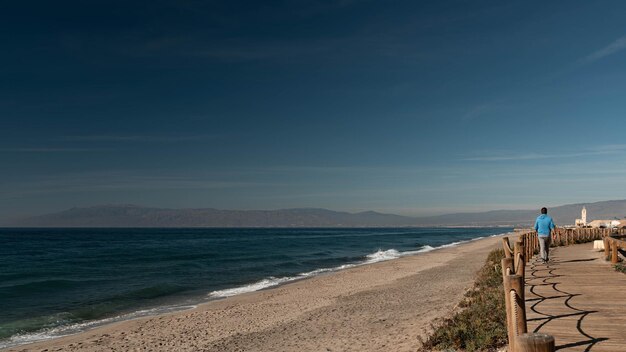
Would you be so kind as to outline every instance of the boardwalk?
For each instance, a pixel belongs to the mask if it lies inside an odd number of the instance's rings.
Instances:
[[[551,254],[552,262],[547,265],[541,263],[534,258],[527,266],[526,279],[526,307],[529,332],[540,332],[555,336],[557,351],[626,351],[626,275],[615,271],[610,263],[605,261],[603,252],[594,251],[591,243],[563,247],[553,248]]]

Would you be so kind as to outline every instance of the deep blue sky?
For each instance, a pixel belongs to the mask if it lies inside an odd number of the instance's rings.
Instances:
[[[153,1],[13,1],[0,4],[0,219],[85,205],[125,203],[167,207],[212,207],[232,209],[268,209],[294,207],[323,207],[347,211],[374,210],[412,215],[505,208],[526,208],[626,197],[626,1],[430,1]]]

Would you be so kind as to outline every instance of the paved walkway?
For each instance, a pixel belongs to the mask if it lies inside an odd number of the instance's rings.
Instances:
[[[593,243],[588,243],[563,247],[552,248],[551,257],[552,261],[546,265],[535,259],[526,267],[526,307],[529,332],[540,332],[555,336],[557,351],[626,351],[626,274],[616,272],[610,263],[604,260],[604,253],[593,249]]]

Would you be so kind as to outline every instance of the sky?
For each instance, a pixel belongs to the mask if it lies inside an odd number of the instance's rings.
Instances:
[[[266,209],[320,207],[345,211],[373,210],[413,216],[496,209],[527,209],[571,203],[626,198],[626,1],[365,1],[352,0],[236,1],[10,1],[0,3],[0,220],[76,207],[104,204],[131,204],[175,208]]]

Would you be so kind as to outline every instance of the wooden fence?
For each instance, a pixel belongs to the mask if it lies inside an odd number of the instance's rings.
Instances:
[[[624,233],[626,229],[618,229],[623,231],[618,231],[618,233],[614,235],[604,237],[604,243],[605,259],[610,260],[612,264],[617,264],[619,261],[619,250],[622,249],[622,250],[626,249],[626,241],[621,238],[625,238]]]
[[[508,339],[509,343],[508,352],[555,352],[555,342],[554,337],[544,334],[528,333],[527,328],[525,301],[525,266],[538,251],[539,247],[536,231],[526,231],[520,233],[512,248],[507,236],[502,239],[505,257],[502,261],[502,268],[506,307]],[[596,240],[604,240],[606,260],[610,258],[612,263],[617,263],[619,248],[626,249],[626,241],[619,239],[626,234],[626,229],[568,228],[559,228],[551,233],[551,246],[566,246],[572,244],[590,242]]]

